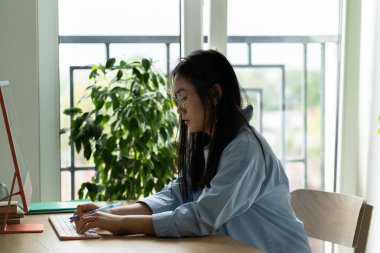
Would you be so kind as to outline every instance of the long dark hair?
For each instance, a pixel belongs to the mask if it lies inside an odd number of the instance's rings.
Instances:
[[[195,192],[205,187],[210,187],[210,182],[216,173],[221,155],[226,146],[236,137],[238,131],[243,124],[248,124],[244,116],[242,108],[242,99],[238,80],[233,68],[225,56],[214,50],[198,50],[186,57],[181,59],[177,66],[171,71],[171,81],[178,75],[187,80],[194,86],[197,94],[202,102],[206,112],[204,117],[210,117],[210,119],[204,119],[204,122],[211,122],[212,136],[208,136],[204,131],[189,134],[187,127],[180,118],[178,158],[178,164],[180,188],[183,199],[187,199],[190,192]],[[215,97],[215,84],[219,84],[223,90],[217,104],[214,103]],[[204,148],[208,145],[209,153],[206,163],[204,159]]]

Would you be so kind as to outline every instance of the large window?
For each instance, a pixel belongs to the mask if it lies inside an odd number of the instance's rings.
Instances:
[[[268,1],[236,0],[228,2],[228,36],[227,55],[235,67],[242,85],[256,107],[256,112],[253,124],[266,135],[277,154],[283,160],[290,175],[292,188],[306,187],[317,188],[326,188],[323,168],[326,159],[323,155],[327,145],[324,137],[332,135],[326,132],[326,117],[334,118],[337,81],[339,21],[339,1],[303,1],[299,0],[283,1]],[[117,0],[109,1],[67,1],[59,1],[60,17],[60,65],[61,87],[61,108],[65,108],[78,101],[86,85],[88,71],[83,66],[102,63],[109,57],[130,58],[137,56],[146,56],[154,59],[158,67],[164,72],[168,72],[179,55],[180,8],[178,0],[152,1]],[[62,168],[89,166],[79,158],[73,157],[67,145],[67,136],[62,136]],[[204,29],[206,37],[208,30],[209,1],[204,1]],[[62,127],[67,126],[69,119],[65,116],[61,116]],[[63,199],[73,197],[63,191]],[[71,172],[65,171],[63,175],[73,176]],[[76,90],[70,99],[70,89]],[[63,179],[63,188],[67,181]]]
[[[334,190],[337,102],[339,77],[340,23],[340,0],[266,0],[229,0],[227,12],[227,56],[233,64],[242,86],[255,109],[255,114],[252,123],[267,139],[282,162],[289,178],[291,191],[297,188],[306,188]],[[60,33],[61,105],[63,109],[70,105],[70,84],[75,91],[73,98],[77,102],[86,83],[88,71],[80,67],[85,65],[102,62],[108,57],[118,57],[147,56],[156,60],[163,72],[167,72],[179,57],[180,25],[180,0],[74,1],[60,0]],[[67,144],[67,136],[62,136],[62,199],[76,198],[76,190],[81,182],[89,180],[93,172],[92,165],[75,155]],[[208,48],[208,26],[210,22],[210,0],[204,0],[203,30],[205,37],[204,48]],[[324,245],[312,241],[314,252],[323,252]],[[68,117],[62,116],[62,128],[68,125]]]

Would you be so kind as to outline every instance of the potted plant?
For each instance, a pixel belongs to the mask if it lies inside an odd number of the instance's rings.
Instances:
[[[90,99],[93,106],[91,110],[84,111],[79,107],[65,109],[64,113],[72,118],[69,139],[78,153],[82,150],[85,158],[94,162],[96,170],[91,182],[83,183],[78,193],[80,198],[88,197],[92,200],[136,199],[141,196],[146,196],[160,189],[171,180],[175,163],[175,157],[176,145],[172,138],[177,125],[177,115],[172,111],[174,104],[169,94],[165,77],[153,68],[152,61],[147,59],[128,61],[120,61],[116,67],[115,62],[117,61],[113,58],[107,61],[105,65],[93,65],[89,78],[94,83],[87,88],[88,94],[83,99]]]

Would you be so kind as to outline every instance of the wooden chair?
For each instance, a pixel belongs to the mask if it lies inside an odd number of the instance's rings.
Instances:
[[[313,190],[302,189],[291,192],[291,204],[297,216],[304,224],[305,229],[308,236],[314,238],[350,247],[355,249],[355,253],[364,253],[365,251],[372,212],[373,206],[366,204],[366,201],[359,197],[351,195]]]

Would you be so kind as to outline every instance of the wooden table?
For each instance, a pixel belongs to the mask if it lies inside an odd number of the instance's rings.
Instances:
[[[60,241],[48,220],[49,215],[43,214],[38,215],[28,215],[22,219],[22,223],[35,223],[44,224],[44,231],[40,233],[10,234],[0,234],[0,252],[9,253],[43,253],[47,252],[62,253],[67,252],[74,253],[120,253],[189,253],[211,253],[215,252],[220,253],[259,253],[260,251],[223,235],[213,235],[205,237],[196,237],[176,239],[160,238],[140,235],[124,236],[102,235],[101,239],[87,240],[82,240]],[[53,214],[57,216],[63,214]]]

